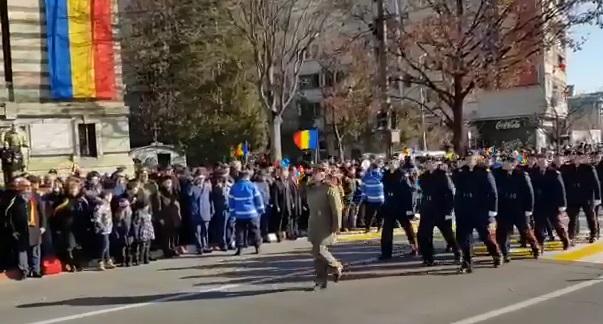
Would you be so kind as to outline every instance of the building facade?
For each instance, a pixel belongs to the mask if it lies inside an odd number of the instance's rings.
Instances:
[[[591,129],[603,130],[603,92],[596,92],[592,93],[588,93],[573,96],[568,99],[568,125],[571,130],[593,130]]]
[[[1,8],[2,21],[2,43],[3,53],[0,65],[2,76],[0,80],[0,128],[9,129],[13,124],[25,139],[24,149],[28,157],[27,169],[33,173],[43,173],[52,168],[64,173],[76,166],[84,170],[112,171],[117,166],[129,166],[134,165],[128,155],[130,149],[128,117],[129,111],[122,99],[121,62],[117,23],[117,3],[113,0],[7,0]],[[70,71],[73,75],[72,91],[63,91],[61,83],[64,74],[59,67],[72,64]],[[68,20],[74,17],[92,20],[91,26]],[[87,40],[78,42],[74,38],[91,34]],[[69,52],[73,60],[65,62],[64,54]],[[61,14],[60,9],[79,11]],[[70,43],[60,41],[62,36],[70,39]],[[94,17],[99,9],[103,16]],[[90,69],[97,71],[91,77]],[[97,35],[103,35],[103,39],[97,39]],[[83,89],[76,87],[84,83]],[[94,55],[89,51],[96,51]]]

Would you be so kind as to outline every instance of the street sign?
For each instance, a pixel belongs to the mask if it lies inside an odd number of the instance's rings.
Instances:
[[[400,131],[398,130],[391,130],[391,143],[393,144],[400,143]]]

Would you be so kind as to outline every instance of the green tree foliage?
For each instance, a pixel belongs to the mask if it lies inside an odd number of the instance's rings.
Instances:
[[[158,129],[158,140],[185,150],[192,164],[212,162],[227,159],[230,155],[230,147],[247,140],[255,150],[266,145],[264,118],[255,89],[249,48],[233,31],[222,1],[210,0],[203,1],[191,0],[133,0],[122,14],[124,78],[128,88],[128,95],[138,103],[132,107],[132,132],[140,138],[132,143],[136,145],[145,145],[151,141],[154,127]]]

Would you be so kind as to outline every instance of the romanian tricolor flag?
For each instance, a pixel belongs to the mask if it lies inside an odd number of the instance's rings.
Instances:
[[[293,139],[296,146],[301,150],[314,150],[318,148],[318,144],[319,138],[317,129],[312,129],[308,130],[304,130],[298,131],[294,134]]]
[[[115,61],[113,31],[112,26],[113,0],[45,0],[46,8],[48,58],[51,95],[53,99],[61,100],[84,99],[103,99],[107,100],[115,98]]]
[[[237,145],[234,149],[231,149],[231,156],[234,157],[238,158],[245,157],[249,154],[250,150],[249,149],[249,145],[246,141],[245,143],[241,143]]]

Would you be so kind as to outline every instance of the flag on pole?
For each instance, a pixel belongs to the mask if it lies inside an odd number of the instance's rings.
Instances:
[[[235,147],[233,155],[237,158],[243,157],[245,154],[244,148],[244,144],[242,142]]]
[[[308,130],[301,130],[294,133],[293,139],[296,146],[301,150],[314,150],[318,148],[319,137],[317,129],[312,129]]]

